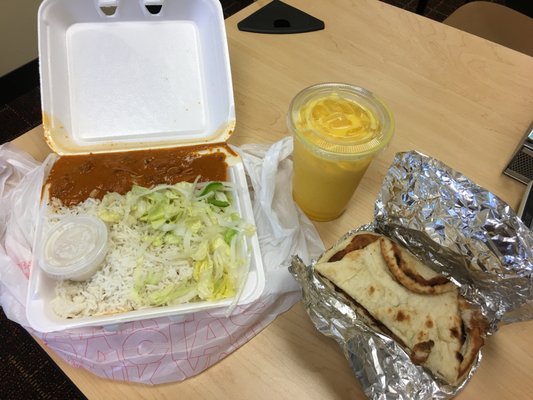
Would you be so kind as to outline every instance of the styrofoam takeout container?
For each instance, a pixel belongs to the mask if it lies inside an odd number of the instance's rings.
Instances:
[[[199,144],[223,145],[233,131],[235,124],[235,113],[228,51],[223,16],[219,0],[160,0],[161,10],[155,15],[145,6],[158,3],[150,0],[43,0],[38,13],[39,51],[44,132],[48,145],[59,155],[163,148]],[[38,260],[34,259],[31,271],[26,308],[28,321],[35,330],[45,332],[90,326],[101,326],[155,317],[176,315],[230,305],[234,299],[198,302],[166,307],[157,307],[111,315],[72,319],[59,318],[51,308],[56,282],[38,267]],[[265,278],[257,235],[246,239],[251,258],[248,275],[237,304],[247,304],[257,299],[264,290]],[[243,164],[239,157],[228,153],[228,178],[233,183],[236,207],[245,220],[253,224],[254,218]],[[36,248],[46,221],[46,208],[42,206],[43,214],[37,228]]]

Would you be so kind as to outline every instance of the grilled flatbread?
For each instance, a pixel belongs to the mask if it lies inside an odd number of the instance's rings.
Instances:
[[[450,384],[457,384],[469,371],[483,343],[483,336],[486,326],[484,319],[478,310],[466,302],[459,294],[456,286],[451,282],[422,263],[406,250],[385,237],[371,233],[363,233],[350,237],[324,254],[315,266],[315,271],[332,283],[335,287],[350,297],[359,311],[363,311],[370,323],[392,338],[406,350],[414,363],[427,367],[432,373]]]

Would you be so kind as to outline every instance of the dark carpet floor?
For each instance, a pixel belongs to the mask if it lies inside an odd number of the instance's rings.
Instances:
[[[26,331],[17,324],[7,319],[0,307],[0,399],[6,400],[31,399],[85,399],[85,397],[37,344]],[[13,72],[0,78],[0,144],[11,140],[40,124],[41,120],[38,68],[37,59]],[[429,0],[422,14],[437,21],[442,21],[457,8],[466,2],[463,0]],[[251,4],[252,0],[221,0],[225,17],[232,15],[247,5]],[[418,4],[418,0],[384,0],[389,4],[415,12]],[[506,1],[494,1],[505,5]]]

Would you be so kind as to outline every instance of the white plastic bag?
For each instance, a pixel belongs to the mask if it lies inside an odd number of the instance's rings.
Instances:
[[[181,316],[159,318],[127,323],[115,326],[85,328],[44,334],[30,328],[25,316],[25,304],[34,232],[38,211],[40,194],[47,163],[39,164],[10,144],[0,146],[0,304],[8,317],[39,337],[54,351],[72,365],[85,368],[102,377],[151,384],[179,381],[195,375],[217,362],[248,341],[300,299],[300,289],[287,269],[291,256],[296,253],[306,262],[324,252],[322,241],[311,223],[293,203],[290,189],[292,170],[292,138],[286,138],[270,146],[250,145],[235,150],[241,155],[252,186],[253,206],[265,269],[266,281],[265,291],[257,301],[237,308],[229,318],[225,316],[225,310],[211,310]]]
[[[305,215],[295,204],[292,197],[292,174],[293,168],[290,156],[293,150],[293,142],[292,137],[287,137],[275,143],[271,147],[251,144],[245,145],[240,148],[234,148],[242,158],[252,185],[254,216],[257,225],[262,254],[266,265],[278,265],[287,268],[290,262],[286,255],[299,254],[304,262],[309,262],[309,256],[319,255],[323,249],[323,245],[313,225]]]
[[[32,244],[39,199],[42,185],[43,174],[41,165],[28,155],[9,143],[0,146],[0,302],[7,317],[23,325],[28,325],[26,320],[24,307],[27,291],[29,272],[31,264]]]

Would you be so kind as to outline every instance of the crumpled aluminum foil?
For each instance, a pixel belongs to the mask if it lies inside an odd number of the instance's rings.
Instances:
[[[505,202],[439,161],[414,151],[397,154],[385,178],[376,203],[373,222],[347,233],[344,237],[358,231],[372,231],[383,234],[402,244],[431,267],[449,278],[460,287],[460,293],[471,302],[478,305],[489,322],[489,334],[494,333],[501,324],[533,319],[533,235]],[[302,287],[305,307],[317,329],[322,333],[335,339],[342,348],[367,396],[372,399],[447,399],[456,395],[470,379],[479,365],[481,353],[469,374],[458,386],[451,386],[435,378],[429,371],[412,363],[408,354],[391,339],[374,329],[350,305],[350,301],[313,273],[313,263],[307,266],[295,255],[289,269]]]

